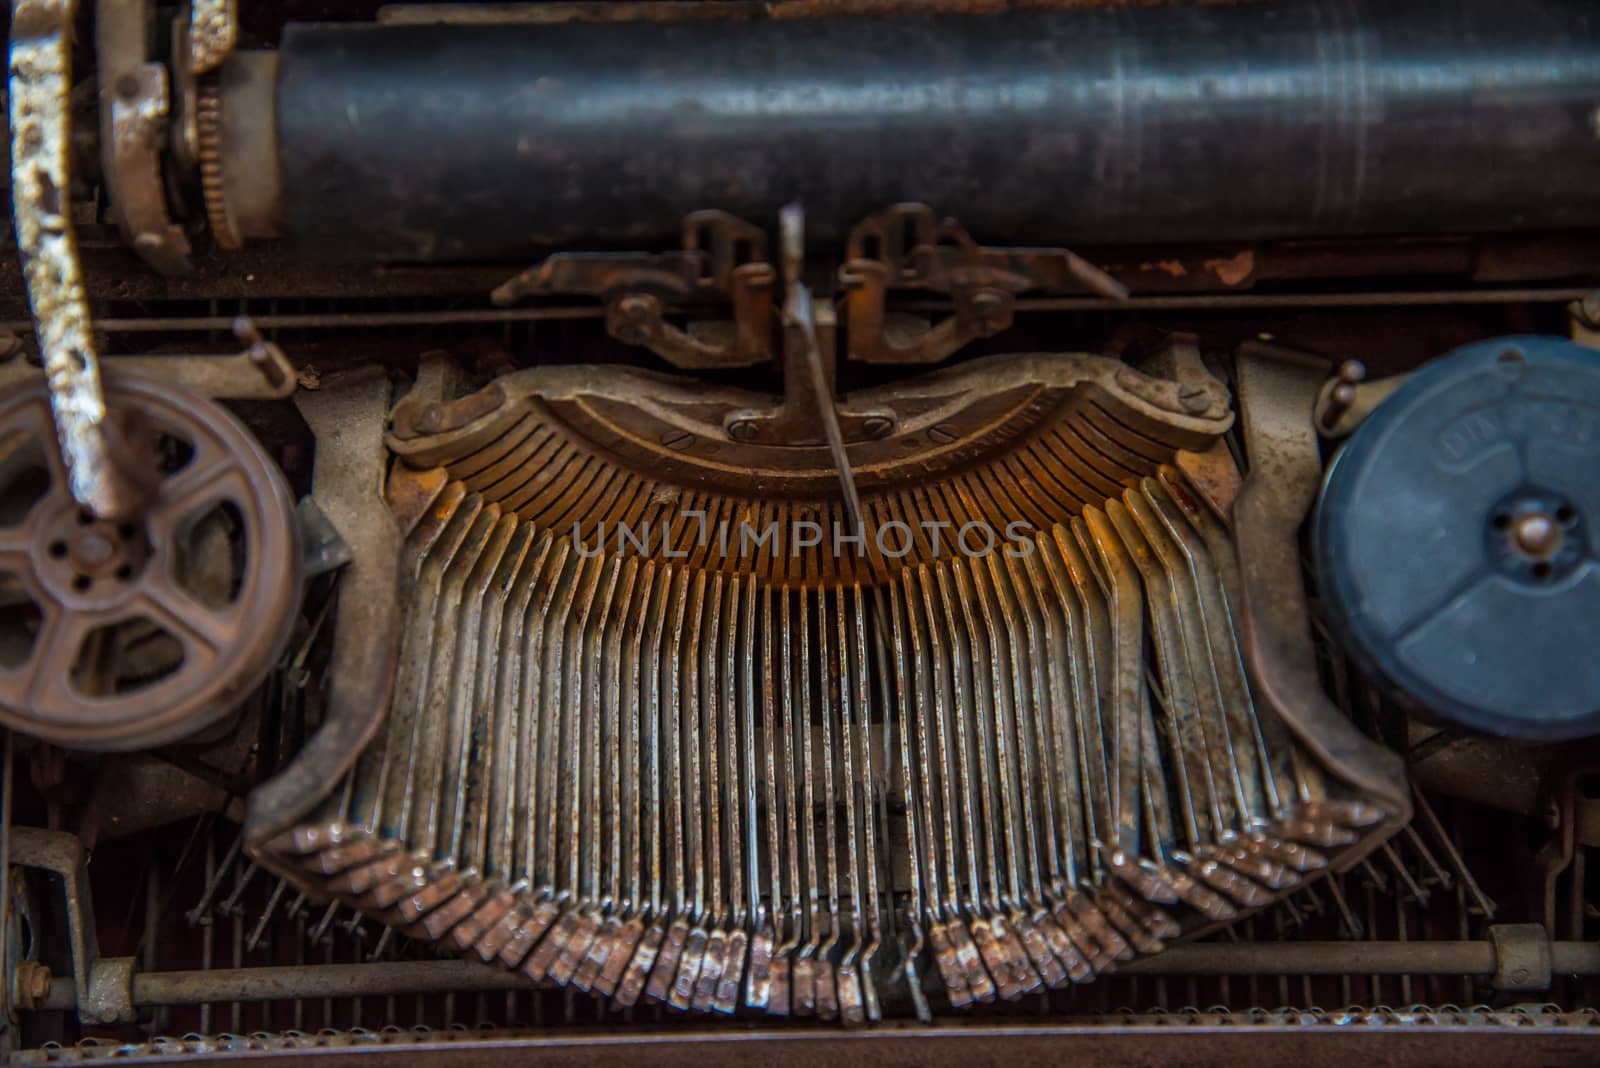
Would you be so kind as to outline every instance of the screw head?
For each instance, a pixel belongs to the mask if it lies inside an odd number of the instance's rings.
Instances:
[[[1208,391],[1202,387],[1193,384],[1182,386],[1179,391],[1179,400],[1185,410],[1193,414],[1201,414],[1210,407],[1211,399]]]
[[[431,402],[423,407],[415,418],[414,427],[420,432],[426,434],[436,433],[442,428],[444,415],[443,407],[438,402]]]
[[[608,327],[613,336],[627,344],[642,345],[649,341],[654,324],[659,320],[661,304],[653,295],[642,293],[631,293],[618,298],[612,306],[608,318]]]
[[[636,322],[641,321],[649,317],[656,302],[649,296],[642,294],[631,294],[621,298],[618,305],[620,316]]]
[[[736,441],[747,442],[755,440],[759,435],[760,430],[759,426],[754,420],[744,419],[738,419],[730,423],[726,428],[729,436]]]
[[[894,428],[894,420],[888,417],[875,415],[866,417],[861,424],[861,431],[867,437],[873,439],[881,439],[889,435]]]

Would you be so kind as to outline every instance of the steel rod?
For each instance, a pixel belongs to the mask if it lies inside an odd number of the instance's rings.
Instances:
[[[1402,307],[1531,303],[1560,304],[1580,300],[1593,292],[1593,286],[1507,289],[1291,294],[1252,294],[1244,293],[1134,296],[1121,301],[1095,297],[1026,298],[1016,301],[1016,313],[1110,310],[1136,311],[1323,308],[1328,307]],[[604,318],[604,308],[597,305],[491,309],[472,309],[381,313],[316,313],[251,315],[251,321],[260,329],[330,329],[596,319]],[[99,318],[94,322],[97,330],[114,333],[197,332],[231,331],[237,316],[186,317]],[[948,301],[918,300],[895,305],[892,310],[938,312],[950,310]],[[27,335],[35,330],[31,320],[0,321],[0,330]]]
[[[136,1006],[178,1005],[241,1001],[255,1002],[315,998],[431,994],[525,989],[529,983],[521,975],[469,961],[410,961],[297,967],[240,968],[134,974],[132,1000]],[[1159,954],[1123,965],[1123,974],[1264,976],[1285,975],[1492,975],[1495,970],[1495,947],[1488,941],[1411,942],[1202,943],[1174,946]],[[1600,975],[1600,943],[1556,942],[1550,945],[1553,975]],[[43,1011],[73,1010],[77,1004],[72,978],[54,978]]]

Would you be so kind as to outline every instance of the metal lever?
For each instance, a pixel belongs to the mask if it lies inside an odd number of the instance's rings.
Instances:
[[[863,530],[860,499],[850,467],[831,387],[823,364],[811,294],[802,281],[804,215],[800,204],[790,204],[782,209],[780,215],[780,242],[787,289],[783,315],[786,328],[798,330],[805,361],[808,383],[814,395],[816,413],[820,418],[842,489],[852,534],[859,535]]]
[[[1057,248],[993,248],[981,246],[953,219],[938,220],[930,206],[916,203],[897,204],[860,222],[851,233],[839,281],[847,288],[851,359],[883,364],[920,364],[941,362],[976,339],[993,336],[1011,326],[1016,295],[1031,290],[1064,291],[1083,287],[1100,296],[1125,301],[1130,291],[1106,272],[1068,250]],[[912,333],[895,323],[885,305],[890,288],[910,288],[946,294],[954,300],[954,314]]]
[[[509,306],[529,297],[561,293],[589,294],[605,300],[607,332],[624,343],[646,347],[680,369],[716,369],[759,365],[769,360],[773,271],[765,257],[766,237],[759,229],[722,211],[696,211],[684,219],[683,249],[665,253],[558,253],[496,287],[490,298],[499,306]],[[733,323],[685,330],[666,321],[665,316],[672,305],[712,296],[726,297],[732,305]]]
[[[69,186],[71,50],[75,0],[14,0],[12,9],[10,104],[13,202],[19,252],[49,387],[52,415],[73,498],[99,516],[119,519],[135,513],[146,503],[149,488],[115,460],[119,452],[107,414],[80,264],[70,219]]]

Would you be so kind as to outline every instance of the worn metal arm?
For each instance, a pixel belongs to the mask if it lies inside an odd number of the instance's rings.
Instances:
[[[141,483],[118,465],[93,340],[85,291],[70,216],[69,188],[71,41],[74,0],[13,0],[10,59],[10,101],[13,204],[19,252],[47,377],[55,426],[74,499],[100,516],[118,518],[137,512],[145,501]]]
[[[1237,372],[1243,431],[1250,469],[1234,504],[1233,517],[1243,590],[1242,628],[1247,665],[1257,696],[1279,714],[1301,741],[1343,779],[1384,803],[1389,822],[1402,823],[1410,818],[1411,805],[1401,758],[1361,733],[1324,694],[1317,672],[1308,600],[1301,573],[1298,531],[1315,499],[1322,472],[1312,410],[1327,367],[1310,362],[1297,362],[1292,353],[1247,345],[1238,353]]]
[[[312,499],[351,549],[352,558],[341,579],[339,619],[335,632],[327,713],[321,727],[287,768],[250,794],[245,825],[246,836],[254,845],[282,832],[312,809],[349,767],[381,724],[392,694],[399,643],[398,620],[392,613],[399,579],[399,532],[382,494],[387,456],[382,433],[389,410],[390,385],[381,372],[368,367],[313,393],[299,393],[297,406],[319,440]]]

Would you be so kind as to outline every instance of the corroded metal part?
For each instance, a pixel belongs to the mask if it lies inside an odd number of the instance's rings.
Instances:
[[[120,369],[107,375],[111,414],[129,428],[146,466],[159,476],[150,501],[137,520],[113,521],[82,507],[67,490],[67,474],[51,444],[51,411],[43,383],[21,388],[0,402],[0,466],[9,480],[31,470],[47,479],[48,488],[27,506],[19,521],[0,529],[0,569],[12,575],[40,615],[39,633],[20,663],[0,672],[0,721],[60,745],[96,749],[128,749],[167,743],[202,728],[233,708],[265,676],[287,639],[300,597],[300,547],[292,502],[276,466],[237,419],[212,401],[175,389],[165,379]],[[208,565],[202,539],[219,536],[243,546],[238,563],[225,551],[220,565]],[[132,650],[170,646],[176,661],[146,665]]]
[[[369,368],[300,395],[300,410],[320,439],[312,498],[352,550],[352,562],[340,573],[342,609],[335,633],[328,710],[322,727],[286,769],[251,793],[244,832],[256,842],[289,832],[318,802],[326,785],[342,776],[380,727],[392,691],[399,638],[393,607],[398,578],[400,535],[383,495],[386,456],[382,444],[382,422],[389,403],[389,384],[382,372]],[[312,832],[308,840],[337,844],[338,838]]]
[[[974,340],[995,335],[1012,324],[1016,295],[1032,290],[1057,291],[1085,288],[1107,299],[1126,300],[1130,294],[1126,287],[1092,264],[1068,250],[1052,248],[985,248],[978,244],[954,219],[940,220],[928,205],[902,202],[866,218],[851,231],[840,279],[846,291],[851,359],[888,364],[929,364],[941,362]],[[941,321],[918,329],[892,323],[884,305],[890,288],[908,288],[950,295],[955,303],[954,313]]]
[[[510,305],[532,295],[585,294],[603,298],[608,333],[623,342],[648,348],[681,369],[714,369],[757,365],[770,359],[775,271],[766,259],[766,236],[758,227],[719,210],[694,211],[683,220],[682,250],[664,253],[557,253],[496,287],[491,296],[496,305]],[[724,295],[731,303],[732,322],[686,331],[664,318],[674,303]]]
[[[1232,424],[1225,388],[1208,378],[1202,407],[1181,399],[1179,383],[1146,375],[1115,360],[1088,355],[1032,354],[983,358],[904,383],[849,394],[838,405],[838,422],[868,535],[859,549],[832,550],[852,530],[838,489],[839,467],[819,424],[798,438],[730,441],[724,427],[759,410],[775,411],[766,397],[627,368],[554,366],[515,372],[455,401],[407,400],[396,406],[388,444],[412,467],[438,466],[524,520],[577,535],[584,545],[615,544],[623,529],[647,536],[656,559],[686,559],[689,566],[805,584],[882,580],[909,566],[951,553],[962,526],[974,521],[1022,522],[1045,530],[1172,460],[1175,450],[1207,447]],[[772,526],[821,538],[814,549],[760,538]],[[876,435],[869,422],[893,412],[893,431]]]
[[[418,518],[403,551],[405,639],[390,717],[347,778],[301,829],[258,846],[256,856],[320,896],[349,902],[460,952],[629,1005],[653,1002],[696,1012],[727,1011],[738,1001],[769,1012],[862,1022],[877,999],[879,930],[909,921],[919,926],[954,1006],[1072,984],[1270,903],[1301,882],[1280,860],[1332,863],[1386,820],[1384,806],[1331,778],[1250,695],[1231,623],[1233,588],[1214,556],[1219,525],[1169,465],[1029,539],[1026,551],[920,562],[874,589],[854,582],[806,587],[643,556],[591,551],[453,480]],[[910,884],[885,868],[884,802],[891,775],[905,797]],[[874,764],[871,724],[899,723],[897,767]],[[354,867],[349,845],[378,836],[385,860]],[[747,903],[742,878],[773,880],[767,902]],[[916,914],[892,917],[889,891],[906,897]],[[1127,757],[1113,740],[1132,735]]]
[[[50,404],[72,498],[99,515],[118,519],[135,513],[144,502],[146,487],[120,466],[108,419],[68,201],[70,144],[71,39],[75,3],[70,0],[15,0],[12,11],[9,91],[12,142],[11,159],[12,196],[18,246],[49,387]]]
[[[213,398],[268,400],[288,398],[298,386],[296,370],[279,347],[263,337],[248,318],[240,318],[234,325],[235,332],[248,347],[238,353],[227,355],[119,356],[107,358],[108,372],[130,370],[161,378],[176,387]],[[0,392],[30,384],[42,374],[41,369],[22,359],[15,359],[0,365]]]
[[[1270,347],[1246,345],[1237,358],[1245,447],[1253,465],[1234,506],[1243,643],[1251,679],[1262,703],[1274,709],[1299,740],[1333,772],[1372,798],[1374,813],[1396,826],[1410,818],[1411,806],[1402,760],[1358,731],[1322,691],[1317,672],[1297,538],[1298,531],[1314,501],[1322,474],[1313,411],[1327,367]],[[1325,827],[1325,839],[1339,836],[1335,823],[1310,822]],[[1368,834],[1369,849],[1382,837]]]
[[[214,71],[198,78],[175,66],[174,78],[185,96],[183,121],[173,134],[175,151],[189,142],[211,233],[219,248],[237,250],[245,240],[278,236],[282,232],[280,179],[276,144],[276,99],[275,92],[278,52],[272,50],[235,51]],[[181,43],[174,46],[175,54],[187,54]]]
[[[243,240],[228,201],[223,142],[223,105],[219,81],[208,77],[197,86],[195,128],[196,152],[204,204],[213,237],[219,248],[234,250],[242,248]]]
[[[997,357],[842,400],[839,442],[820,430],[789,445],[718,433],[759,399],[621,368],[544,367],[504,376],[457,399],[427,383],[393,411],[386,442],[399,456],[388,491],[399,524],[402,639],[389,715],[344,775],[288,833],[254,839],[253,855],[316,898],[348,903],[416,935],[533,978],[597,993],[619,1007],[653,1003],[700,1013],[749,1009],[860,1024],[876,1014],[879,984],[937,972],[953,1006],[1006,1001],[1079,982],[1264,907],[1372,846],[1396,826],[1396,805],[1347,777],[1256,694],[1235,629],[1246,584],[1221,509],[1239,478],[1217,443],[1232,423],[1226,393],[1189,352],[1175,352],[1157,374],[1091,356]],[[944,540],[854,560],[835,543],[748,547],[720,533],[727,524],[844,526],[836,460],[839,452],[860,484],[863,536],[893,523],[938,525]],[[895,431],[868,435],[850,413],[891,411]],[[651,537],[643,528],[679,514],[701,522]],[[1207,458],[1196,481],[1174,466],[1185,451]],[[903,807],[902,830],[889,831],[890,789]],[[985,527],[1005,537],[977,545],[962,532]],[[601,523],[632,525],[632,538],[613,541]],[[886,944],[915,954],[910,962],[885,959]]]
[[[216,69],[236,47],[238,36],[237,0],[190,0],[188,36],[190,68],[196,76],[204,75]]]
[[[113,214],[125,239],[151,266],[165,275],[182,275],[190,270],[191,245],[182,227],[173,221],[167,202],[167,188],[163,170],[163,154],[168,145],[174,93],[166,66],[151,59],[148,46],[153,17],[152,0],[98,0],[96,7],[97,76],[101,93],[102,174]]]
[[[1358,360],[1345,360],[1319,388],[1315,401],[1314,424],[1318,434],[1331,439],[1347,438],[1379,405],[1410,379],[1408,374],[1393,375],[1373,381],[1368,381],[1366,367]]]
[[[95,1019],[90,993],[91,978],[100,953],[87,867],[88,857],[81,840],[73,834],[36,828],[8,827],[9,865],[47,870],[58,876],[64,897],[72,974],[71,980],[77,1003],[89,1019]]]

